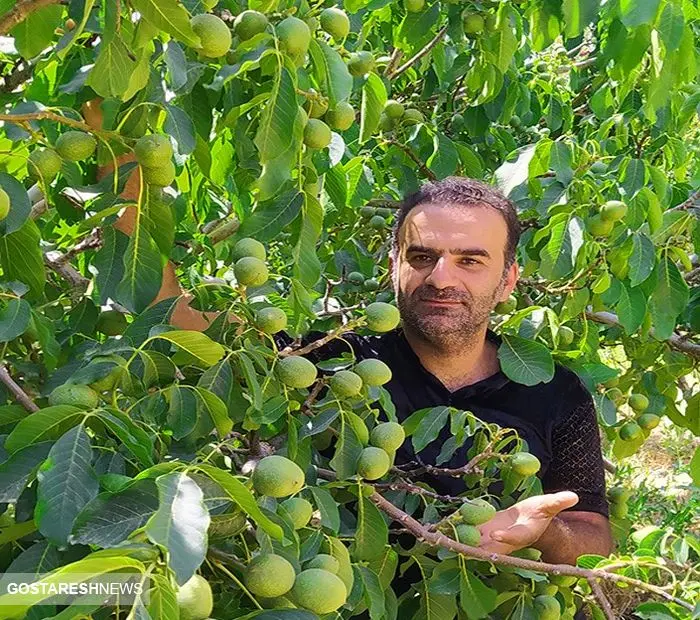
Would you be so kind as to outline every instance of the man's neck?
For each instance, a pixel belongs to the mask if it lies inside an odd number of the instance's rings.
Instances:
[[[466,342],[461,342],[459,347],[439,348],[408,330],[404,328],[404,333],[409,344],[420,360],[425,369],[439,379],[448,390],[455,391],[465,386],[473,384],[496,373],[500,369],[497,357],[497,347],[486,338],[486,326]]]

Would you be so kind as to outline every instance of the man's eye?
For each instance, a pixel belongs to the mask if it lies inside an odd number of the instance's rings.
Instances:
[[[464,257],[463,262],[470,265],[475,265],[479,264],[479,261],[472,258],[465,258]]]

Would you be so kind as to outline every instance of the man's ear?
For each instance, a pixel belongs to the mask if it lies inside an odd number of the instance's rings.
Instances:
[[[506,301],[515,288],[519,277],[519,266],[516,260],[513,262],[507,271],[504,279],[505,281],[504,288],[499,301]]]

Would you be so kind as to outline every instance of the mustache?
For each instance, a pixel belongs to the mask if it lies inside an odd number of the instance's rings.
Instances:
[[[471,296],[463,292],[450,289],[446,289],[440,290],[430,286],[419,286],[413,293],[413,297],[422,300],[427,300],[449,302],[466,302],[471,300]]]

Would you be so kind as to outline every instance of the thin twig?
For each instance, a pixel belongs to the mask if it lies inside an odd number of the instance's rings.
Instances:
[[[421,495],[435,499],[443,502],[454,503],[463,503],[466,498],[439,494],[419,486],[403,480],[400,480],[395,482],[381,483],[375,483],[373,486],[378,489],[383,489],[397,491],[406,491],[407,493]]]
[[[60,265],[63,264],[67,264],[72,258],[78,254],[86,251],[100,248],[102,244],[102,230],[98,228],[93,230],[90,234],[73,247],[68,250],[61,256],[57,258],[55,262]]]
[[[423,464],[419,467],[409,471],[401,472],[401,474],[410,477],[426,473],[436,476],[459,477],[472,473],[480,462],[494,455],[491,450],[486,450],[475,456],[467,462],[464,466],[457,468],[442,468],[427,464]]]
[[[22,61],[17,63],[10,73],[7,75],[3,76],[3,83],[0,87],[0,92],[5,93],[9,93],[15,90],[20,85],[32,78],[34,66],[30,63],[26,61]]]
[[[700,345],[689,341],[685,338],[675,332],[672,336],[665,341],[670,347],[687,354],[696,359],[700,359]],[[586,317],[593,321],[616,327],[621,327],[618,317],[615,313],[600,311],[602,312],[586,312]]]
[[[694,203],[700,198],[700,190],[695,190],[685,201],[667,211],[671,211],[686,210],[698,206]]]
[[[0,381],[6,385],[15,398],[27,411],[32,412],[38,411],[40,409],[13,379],[4,365],[0,365]]]
[[[0,18],[0,35],[6,35],[9,31],[26,18],[29,14],[42,8],[50,5],[59,3],[61,0],[19,0],[14,7]]]
[[[55,272],[70,283],[73,289],[73,296],[77,297],[83,294],[87,289],[90,283],[89,279],[83,276],[71,265],[66,263],[63,259],[63,253],[56,251],[45,252],[43,256],[45,265]]]
[[[432,50],[442,38],[445,34],[447,30],[447,26],[442,27],[435,36],[435,37],[404,64],[387,76],[390,79],[394,79],[410,68],[413,64],[419,60]]]
[[[616,617],[610,603],[597,580],[589,577],[588,582],[595,597],[600,604],[607,620],[615,620]]]
[[[307,354],[323,346],[334,339],[347,332],[363,324],[365,320],[364,316],[350,321],[346,324],[330,332],[324,337],[298,349],[293,349],[292,347],[288,347],[279,352],[279,357],[285,357],[293,355],[302,356]]]
[[[42,110],[42,111],[20,114],[0,114],[0,121],[18,124],[35,120],[48,120],[56,122],[90,133],[113,137],[123,142],[122,136],[116,132],[103,130],[97,131],[87,123],[70,118],[49,110]]]

